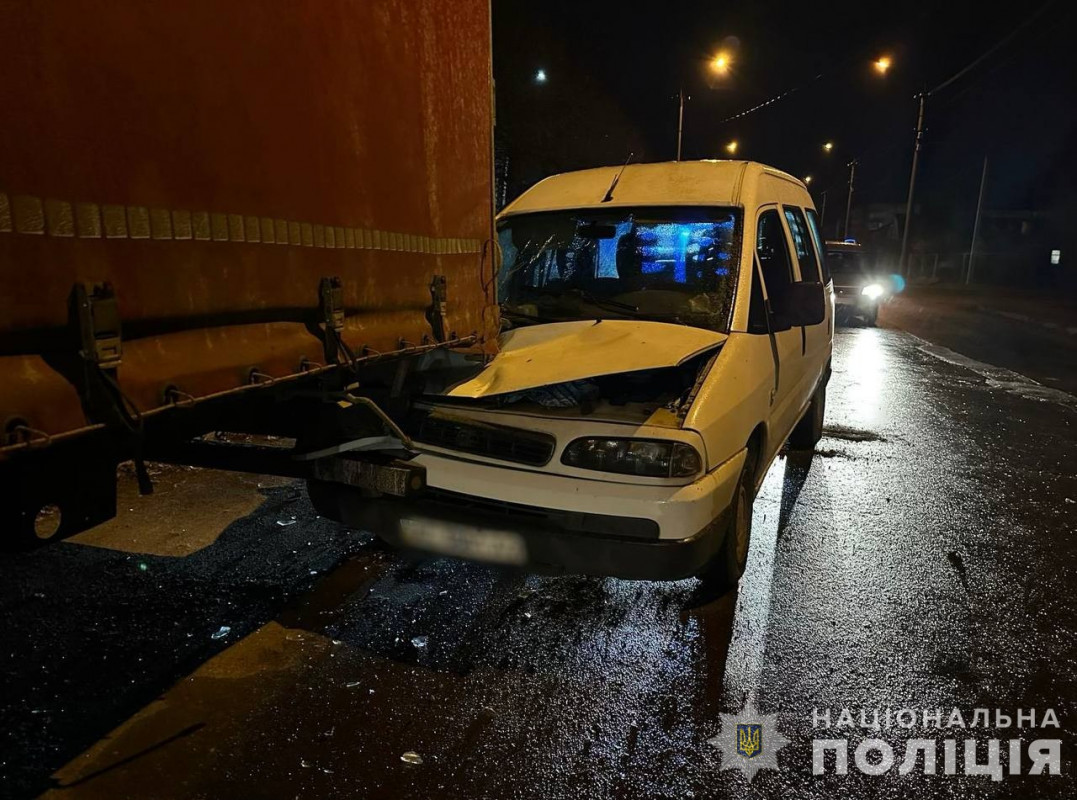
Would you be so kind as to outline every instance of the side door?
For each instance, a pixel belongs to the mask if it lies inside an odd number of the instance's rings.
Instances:
[[[824,320],[816,324],[802,327],[803,354],[806,362],[805,368],[809,375],[811,385],[807,388],[810,393],[829,358],[833,315],[833,302],[829,292],[826,288],[816,244],[802,209],[796,206],[784,205],[783,210],[798,268],[800,281],[818,283],[824,286],[825,306]]]
[[[795,278],[786,232],[777,205],[759,209],[756,225],[756,277],[760,277],[767,311],[764,323],[768,326],[775,358],[776,384],[771,406],[771,441],[776,448],[782,444],[797,420],[802,405],[801,398],[806,375],[801,328],[790,325],[787,319],[791,310],[789,289]]]

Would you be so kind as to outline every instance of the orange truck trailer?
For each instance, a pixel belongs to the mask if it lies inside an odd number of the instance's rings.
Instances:
[[[290,475],[364,492],[406,493],[422,488],[424,475],[396,453],[415,365],[444,350],[481,360],[498,329],[493,283],[492,96],[489,0],[190,0],[165,4],[128,0],[3,0],[0,4],[0,366],[0,545],[23,546],[76,533],[115,515],[117,464],[133,459],[143,492],[153,489],[142,464],[145,459]]]

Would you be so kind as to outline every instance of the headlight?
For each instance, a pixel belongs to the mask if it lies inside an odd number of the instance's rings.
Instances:
[[[561,458],[562,464],[583,469],[660,478],[689,477],[696,475],[703,469],[701,455],[690,445],[672,441],[608,438],[583,438],[572,441],[565,449]]]
[[[878,299],[885,291],[884,287],[877,283],[872,283],[863,287],[861,294],[872,300]]]

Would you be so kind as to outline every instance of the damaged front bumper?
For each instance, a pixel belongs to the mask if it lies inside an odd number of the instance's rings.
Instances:
[[[410,498],[365,497],[359,492],[336,493],[336,517],[348,525],[373,532],[392,544],[406,550],[522,567],[534,572],[600,575],[631,579],[678,580],[698,574],[720,548],[727,525],[728,510],[744,461],[743,451],[698,480],[685,486],[656,486],[579,479],[453,459],[427,453],[414,460],[426,468],[428,487]]]
[[[646,580],[678,580],[698,574],[720,548],[729,509],[692,536],[682,539],[664,539],[623,534],[625,528],[645,529],[652,520],[580,514],[576,518],[592,530],[582,531],[562,527],[545,510],[528,508],[470,509],[471,499],[441,493],[410,503],[392,499],[367,500],[357,512],[363,526],[378,533],[379,537],[403,550],[520,567],[543,574],[582,574]]]

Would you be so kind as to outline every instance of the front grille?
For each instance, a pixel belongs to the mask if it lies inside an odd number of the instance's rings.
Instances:
[[[467,495],[441,489],[427,488],[417,502],[421,509],[427,501],[431,510],[439,509],[451,513],[481,515],[486,516],[494,527],[500,524],[509,526],[510,531],[516,524],[531,525],[546,525],[565,531],[633,539],[658,539],[660,531],[657,521],[645,518],[623,517],[587,512],[575,512],[546,509],[498,500]]]
[[[542,466],[549,462],[555,448],[555,439],[552,435],[443,415],[435,412],[423,414],[412,423],[413,438],[420,442],[439,447],[496,459],[535,466]]]

